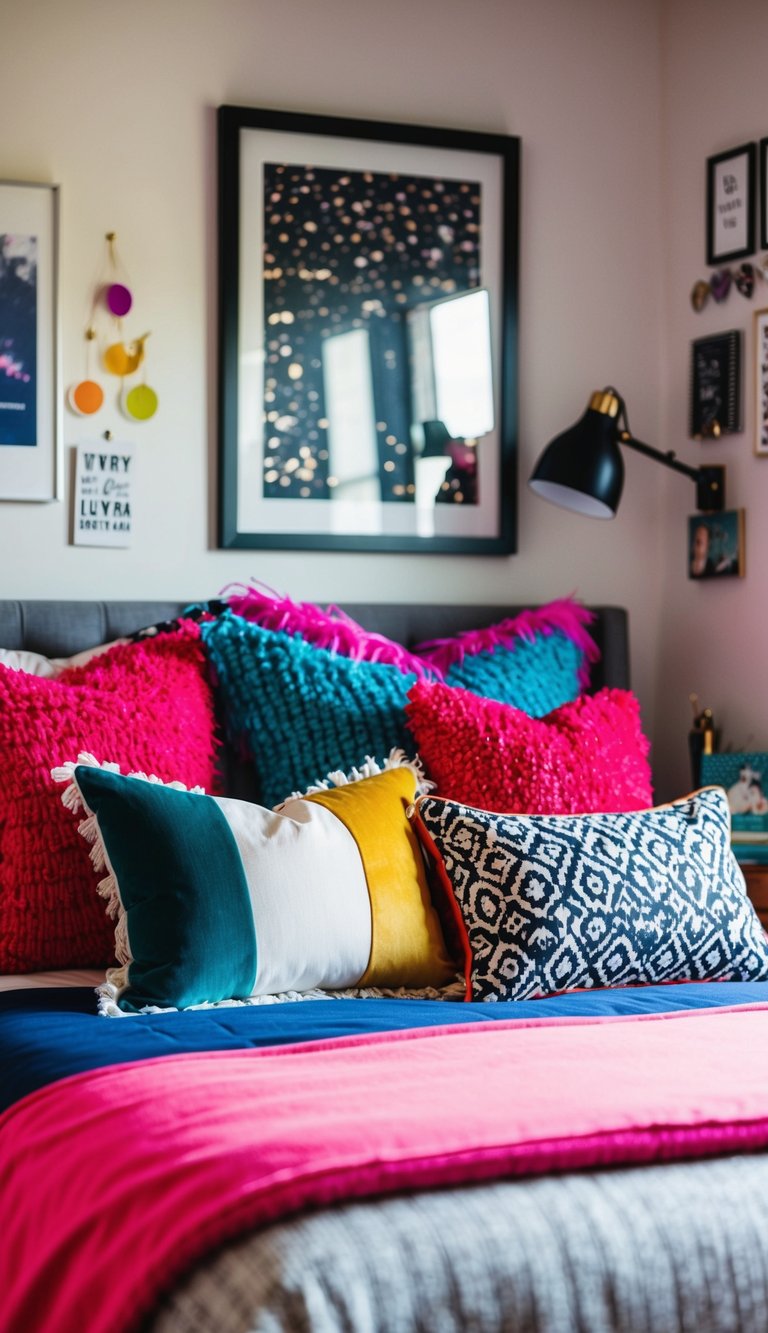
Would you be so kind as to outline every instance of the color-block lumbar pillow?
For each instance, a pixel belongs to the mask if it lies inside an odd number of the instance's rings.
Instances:
[[[259,798],[268,807],[277,804],[290,790],[306,789],[340,764],[346,768],[362,765],[368,756],[381,763],[392,748],[405,748],[409,740],[404,710],[408,688],[415,678],[391,664],[350,659],[289,633],[269,630],[229,612],[200,628],[222,693],[229,732],[233,738],[243,740],[253,761],[259,781]]]
[[[632,810],[652,804],[649,743],[642,731],[638,700],[630,692],[605,688],[593,696],[583,695],[539,720],[511,707],[444,684],[418,681],[409,689],[408,724],[429,777],[436,785],[437,793],[491,811],[548,813],[553,814]]]
[[[430,796],[421,797],[410,813],[440,876],[465,946],[466,999],[479,1000],[524,999],[577,989],[689,980],[763,980],[768,978],[768,942],[746,893],[743,875],[731,851],[729,811],[724,791],[709,787],[673,803],[641,812],[566,816],[500,815]]]
[[[447,683],[515,707],[537,718],[575,698],[589,682],[590,664],[598,659],[599,652],[586,627],[594,620],[593,612],[571,598],[564,598],[499,621],[486,628],[461,633],[455,636],[420,645],[415,649],[422,661]]]
[[[215,722],[208,667],[196,626],[187,625],[174,635],[161,635],[141,643],[115,646],[81,666],[47,679],[0,667],[0,765],[3,775],[0,791],[0,972],[15,974],[53,968],[106,966],[113,959],[114,934],[93,891],[93,877],[87,851],[61,804],[50,774],[51,763],[60,764],[84,748],[109,755],[128,768],[151,769],[163,777],[216,789]]]
[[[116,950],[119,967],[108,973],[109,990],[125,1013],[153,1007],[177,1009],[290,991],[360,987],[438,987],[455,975],[429,895],[419,843],[405,813],[417,790],[417,771],[396,755],[387,770],[347,785],[288,800],[278,811],[227,798],[216,798],[96,766],[89,755],[53,771],[55,780],[69,782],[62,799],[71,809],[86,808],[81,832],[93,845],[93,865],[108,872],[98,888],[116,922]]]

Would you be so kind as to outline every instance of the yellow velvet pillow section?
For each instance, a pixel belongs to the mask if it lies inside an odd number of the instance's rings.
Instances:
[[[365,986],[422,988],[443,986],[455,976],[456,966],[449,957],[438,918],[431,901],[420,844],[405,812],[416,796],[416,777],[408,767],[399,767],[344,786],[313,794],[306,798],[325,806],[342,822],[356,842],[364,867],[370,900],[372,921],[372,942],[369,963],[358,985]]]

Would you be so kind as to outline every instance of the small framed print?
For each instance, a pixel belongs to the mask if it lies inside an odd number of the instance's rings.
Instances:
[[[707,158],[707,171],[706,262],[711,266],[753,254],[755,249],[755,204],[756,143],[752,142]]]
[[[760,141],[760,245],[761,249],[768,249],[768,136]]]
[[[743,509],[707,514],[700,513],[688,518],[688,577],[696,580],[727,577],[743,577],[745,572],[745,513]]]
[[[60,477],[60,416],[58,408],[57,289],[58,221],[59,200],[58,187],[24,182],[0,181],[0,501],[49,501],[58,498]]]
[[[726,790],[731,817],[732,835],[739,834],[733,841],[748,842],[754,840],[748,836],[753,835],[755,840],[763,841],[768,830],[768,754],[764,752],[719,752],[701,755],[701,785],[719,785]]]
[[[689,416],[689,436],[695,440],[716,439],[723,435],[741,431],[741,386],[742,334],[740,330],[730,330],[693,340],[691,346]]]
[[[754,451],[757,456],[768,457],[768,309],[756,311],[754,316],[755,336],[754,399],[755,408],[755,426]]]

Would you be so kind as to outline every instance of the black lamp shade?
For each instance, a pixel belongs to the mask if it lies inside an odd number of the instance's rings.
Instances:
[[[588,406],[583,416],[572,426],[553,440],[543,452],[529,480],[530,488],[542,498],[585,515],[601,518],[614,518],[620,500],[624,478],[624,464],[618,441],[618,430],[615,416]]]

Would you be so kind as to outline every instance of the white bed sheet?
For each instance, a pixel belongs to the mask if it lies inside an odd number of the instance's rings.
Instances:
[[[51,971],[17,975],[0,975],[0,991],[5,991],[22,988],[57,987],[97,987],[105,981],[105,971],[96,970],[74,969],[70,970]]]

